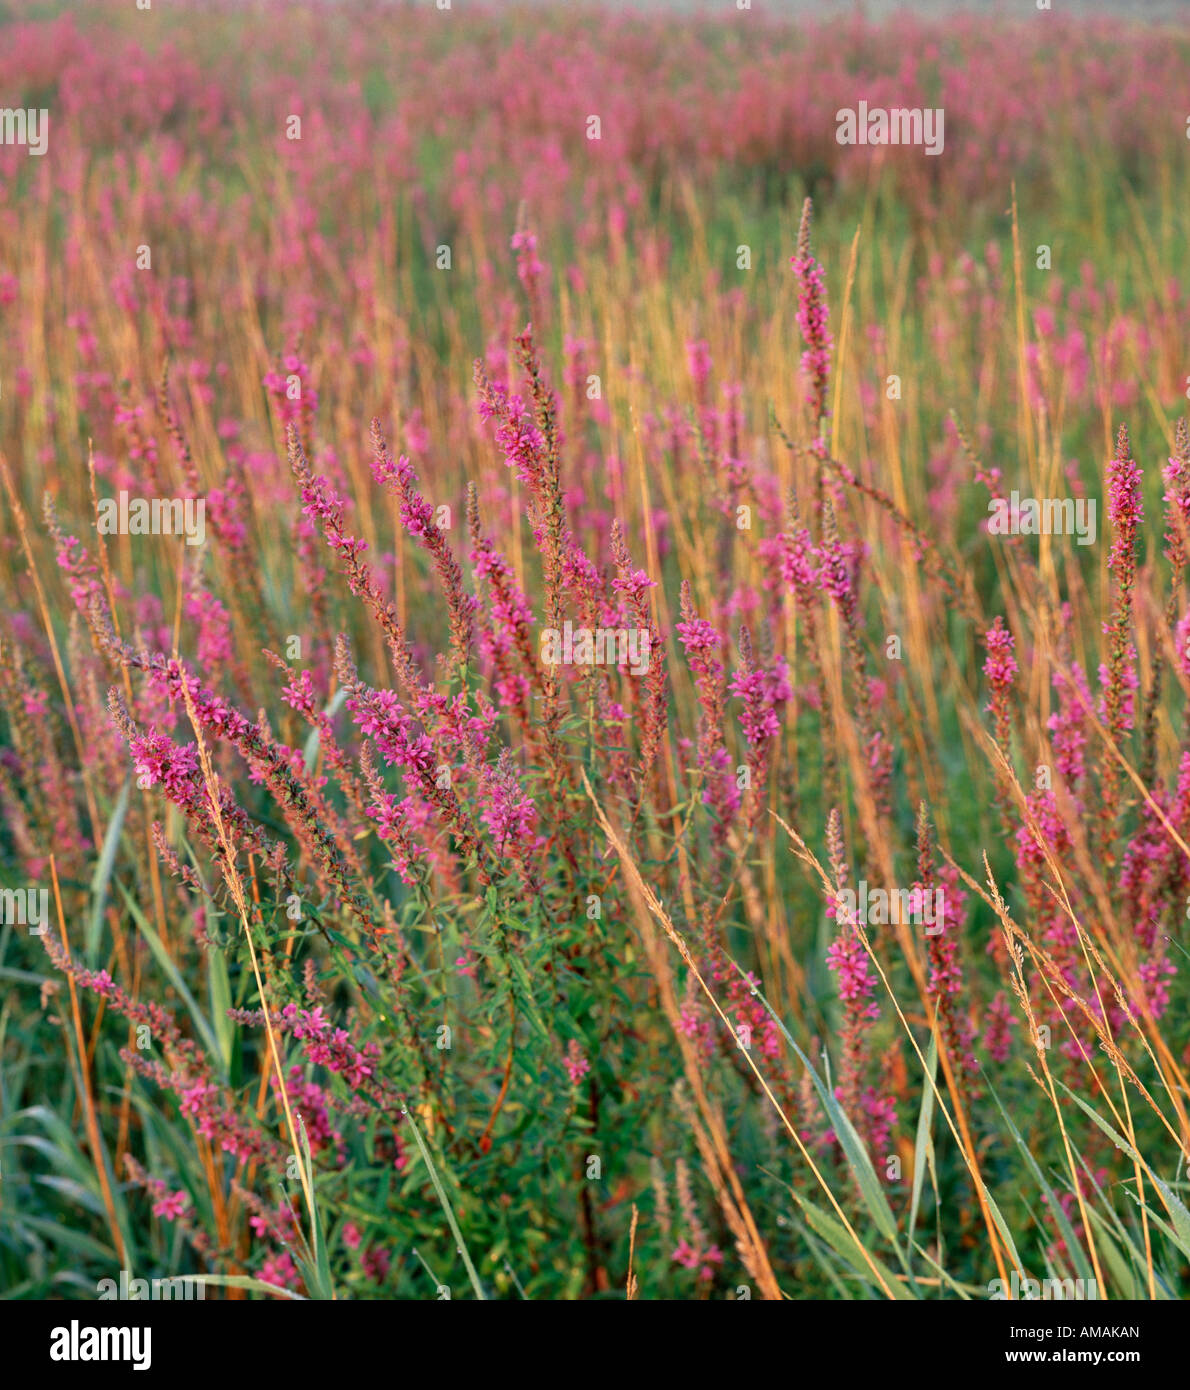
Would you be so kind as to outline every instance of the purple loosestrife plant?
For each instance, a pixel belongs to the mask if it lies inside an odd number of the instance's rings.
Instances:
[[[812,451],[820,458],[826,458],[827,442],[823,432],[829,412],[827,402],[833,340],[828,327],[829,317],[823,268],[811,253],[810,236],[812,201],[807,197],[804,204],[797,242],[797,251],[791,262],[798,284],[798,301],[797,320],[805,345],[801,361],[813,429]]]
[[[1109,736],[1119,749],[1133,724],[1132,693],[1136,688],[1135,651],[1131,636],[1133,591],[1136,574],[1136,536],[1143,514],[1140,467],[1132,460],[1127,428],[1122,424],[1107,472],[1109,515],[1114,533],[1108,564],[1113,576],[1113,604],[1111,620],[1103,628],[1108,639],[1108,662],[1101,670],[1101,681],[1105,689],[1104,721]],[[1105,747],[1101,767],[1101,828],[1102,851],[1108,864],[1114,863],[1113,833],[1118,811],[1119,767],[1110,749]]]
[[[731,772],[731,760],[724,743],[725,695],[724,666],[716,655],[722,639],[713,624],[696,614],[688,580],[682,582],[681,609],[683,620],[676,625],[677,634],[685,649],[697,690],[700,707],[697,766],[703,783],[702,800],[714,814],[713,837],[716,844],[724,844],[740,804],[740,795]]]

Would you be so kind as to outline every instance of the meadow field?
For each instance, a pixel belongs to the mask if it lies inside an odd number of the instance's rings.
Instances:
[[[988,14],[822,16],[727,1],[698,16],[537,4],[97,2],[0,4],[0,1292],[5,1299],[107,1299],[120,1281],[180,1279],[206,1299],[982,1300],[1021,1297],[1050,1279],[1090,1299],[1190,1297],[1190,436],[1190,32],[1177,20],[1071,16],[1023,4]]]

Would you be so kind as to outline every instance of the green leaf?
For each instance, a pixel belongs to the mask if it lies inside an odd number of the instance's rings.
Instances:
[[[855,1272],[878,1288],[873,1276],[872,1266],[878,1271],[897,1301],[917,1301],[912,1288],[894,1274],[888,1266],[862,1247],[859,1243],[834,1216],[820,1209],[803,1196],[795,1194],[810,1225]]]
[[[213,946],[207,951],[209,994],[213,1023],[225,1076],[230,1074],[235,1035],[235,1026],[228,1014],[232,1004],[230,987],[225,954],[218,948]]]
[[[906,1235],[911,1240],[915,1228],[925,1172],[927,1150],[932,1154],[932,1141],[931,1134],[938,1055],[936,1032],[932,1032],[926,1060],[926,1078],[923,1090],[915,1143],[913,1184],[910,1212]]]
[[[1175,1242],[1183,1254],[1190,1259],[1190,1213],[1177,1195],[1167,1183],[1150,1172],[1151,1180],[1158,1189],[1167,1205],[1175,1237]]]
[[[455,1240],[457,1249],[462,1257],[470,1281],[478,1299],[486,1301],[487,1297],[466,1247],[452,1207],[440,1180],[431,1156],[412,1114],[406,1106],[402,1111],[410,1126]]]
[[[95,868],[90,887],[92,903],[85,939],[85,952],[89,964],[94,966],[98,958],[104,912],[123,825],[129,803],[132,778],[130,773],[125,780],[107,829],[101,854]]]
[[[333,1302],[335,1295],[324,1229],[314,1187],[314,1171],[309,1141],[304,1122],[299,1113],[296,1117],[302,1151],[302,1158],[309,1187],[310,1213],[310,1237],[305,1255],[299,1258],[307,1288],[313,1298]]]
[[[1134,1271],[1124,1259],[1115,1242],[1109,1234],[1106,1223],[1096,1208],[1089,1205],[1088,1215],[1097,1231],[1096,1244],[1111,1274],[1119,1296],[1129,1300],[1142,1299],[1148,1297],[1143,1282],[1138,1280]]]
[[[97,1260],[109,1267],[116,1259],[115,1250],[110,1246],[70,1226],[47,1219],[23,1213],[20,1217],[21,1224],[45,1236],[54,1243],[64,1246],[82,1256]]]
[[[201,1274],[188,1276],[195,1283],[207,1285],[238,1288],[274,1294],[287,1299],[299,1301],[306,1301],[302,1295],[287,1289],[250,1276],[238,1276]]]

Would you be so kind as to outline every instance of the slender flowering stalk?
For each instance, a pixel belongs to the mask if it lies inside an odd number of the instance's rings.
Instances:
[[[1176,632],[1178,606],[1187,559],[1187,546],[1190,541],[1190,434],[1183,416],[1176,425],[1174,451],[1163,470],[1165,513],[1165,554],[1171,565],[1171,584],[1165,607],[1165,625],[1171,632]],[[1158,707],[1167,648],[1160,642],[1154,646],[1149,687],[1146,694],[1142,723],[1142,751],[1139,768],[1144,783],[1152,785],[1156,774]]]
[[[417,476],[407,458],[402,454],[395,462],[389,452],[379,422],[373,418],[371,426],[373,452],[372,473],[377,482],[398,494],[400,498],[400,519],[406,531],[430,554],[443,586],[449,612],[451,640],[456,670],[464,671],[469,663],[473,634],[473,601],[464,591],[460,566],[447,544],[442,530],[435,524],[434,510],[416,488]]]
[[[992,715],[996,741],[1005,757],[1011,759],[1011,699],[1019,669],[1014,653],[1015,640],[1012,634],[1004,625],[1003,618],[998,614],[992,627],[985,632],[984,639],[987,655],[983,669],[991,694],[991,699],[985,710]],[[1002,825],[1007,835],[1012,825],[1012,803],[1008,774],[998,768],[996,777],[997,797]]]
[[[828,816],[827,833],[828,856],[835,892],[827,908],[827,917],[835,919],[836,935],[827,951],[827,965],[836,980],[842,1012],[840,1078],[836,1093],[848,1116],[863,1130],[862,1082],[869,1061],[867,1034],[880,1015],[875,999],[876,981],[867,952],[858,936],[856,920],[841,895],[849,875],[843,842],[841,819],[837,808],[833,808]]]
[[[991,693],[991,700],[986,709],[992,715],[997,741],[1007,756],[1010,750],[1010,700],[1019,668],[1014,655],[1015,638],[1004,625],[1003,617],[997,615],[992,627],[985,632],[984,640],[988,655],[983,668]]]
[[[923,803],[919,809],[917,825],[918,851],[917,855],[918,875],[912,890],[917,902],[924,904],[932,894],[942,907],[927,932],[927,951],[930,963],[928,991],[935,1004],[943,1039],[955,1068],[956,1082],[966,1103],[969,1087],[967,1073],[978,1071],[978,1061],[973,1052],[970,1022],[962,1012],[965,987],[959,952],[959,937],[966,895],[959,885],[958,876],[948,863],[939,871],[935,869],[931,824]]]
[[[872,707],[872,687],[867,674],[859,599],[859,576],[863,553],[860,545],[843,541],[839,534],[834,507],[829,497],[823,496],[821,503],[823,540],[818,552],[820,579],[841,615],[851,674],[851,685],[855,708],[855,720],[863,753],[869,791],[879,815],[886,816],[889,812],[892,747],[882,730],[874,725]]]
[[[613,589],[621,596],[639,632],[648,636],[650,659],[648,669],[644,676],[645,698],[641,703],[642,715],[640,738],[640,773],[642,794],[658,754],[668,720],[667,697],[667,676],[662,655],[662,637],[652,617],[646,597],[647,591],[656,585],[644,570],[633,570],[620,523],[617,519],[612,526],[611,549],[616,568]]]
[[[1132,595],[1136,573],[1136,536],[1143,514],[1140,467],[1131,459],[1127,428],[1120,426],[1115,453],[1108,466],[1109,514],[1113,529],[1113,541],[1108,562],[1114,576],[1114,601],[1111,619],[1104,629],[1109,641],[1109,657],[1106,672],[1105,719],[1108,736],[1119,746],[1132,726],[1130,690],[1135,688],[1135,649],[1131,641]],[[1107,864],[1115,863],[1111,840],[1118,809],[1119,767],[1110,749],[1104,749],[1101,773],[1101,848]]]
[[[360,765],[370,796],[368,812],[375,825],[379,839],[393,850],[391,866],[404,883],[412,886],[420,882],[416,866],[426,855],[426,849],[416,842],[413,835],[411,821],[416,806],[411,796],[400,799],[386,792],[375,764],[370,744],[365,743],[360,753]]]
[[[982,1047],[992,1061],[1003,1065],[1008,1059],[1012,1042],[1012,1028],[1016,1026],[1016,1020],[1012,1012],[1011,1001],[1002,989],[994,997],[985,1014]]]
[[[287,429],[288,459],[303,502],[303,514],[320,526],[327,546],[337,554],[351,592],[363,600],[382,629],[398,681],[406,695],[419,710],[433,699],[433,691],[423,682],[409,653],[407,640],[393,604],[384,598],[371,569],[362,558],[368,544],[350,534],[346,528],[345,503],[325,478],[312,473],[296,430],[291,423]]]
[[[365,818],[364,802],[359,779],[349,755],[336,738],[332,721],[325,709],[325,701],[315,689],[313,676],[309,670],[297,671],[280,657],[266,648],[261,653],[269,663],[285,674],[287,682],[281,693],[282,699],[318,732],[319,748],[334,772],[339,784],[361,819]]]
[[[511,240],[511,249],[516,253],[517,275],[524,287],[534,314],[538,313],[540,306],[539,283],[545,269],[537,254],[537,238],[531,231],[521,230],[514,234]]]
[[[712,623],[697,616],[688,581],[683,580],[681,591],[681,610],[684,621],[677,623],[676,630],[686,652],[694,677],[700,705],[698,748],[698,767],[704,782],[703,801],[715,814],[713,837],[716,844],[724,844],[740,803],[739,791],[731,774],[730,757],[723,740],[725,680],[723,664],[715,654],[722,640]]]
[[[829,316],[823,269],[811,253],[810,234],[813,201],[807,197],[804,203],[795,256],[790,259],[798,282],[798,304],[797,319],[805,345],[801,363],[807,387],[807,403],[810,407],[814,436],[811,447],[820,458],[825,457],[827,446],[823,431],[829,412],[826,404],[830,375],[833,340],[828,327]]]
[[[505,748],[495,766],[487,765],[482,770],[479,788],[480,816],[492,837],[497,856],[509,853],[523,858],[532,846],[537,819],[537,811],[534,802],[521,786],[511,751]]]
[[[510,394],[488,380],[481,363],[474,364],[481,418],[495,420],[497,440],[508,463],[529,490],[529,519],[542,562],[546,627],[556,632],[562,629],[563,597],[566,587],[578,588],[580,595],[593,588],[593,577],[572,540],[566,518],[559,468],[560,437],[554,395],[545,383],[530,326],[516,339],[519,358],[528,380],[532,411],[520,396]],[[547,664],[542,681],[543,727],[555,794],[571,779],[558,737],[562,714],[559,673],[555,667]]]
[[[1166,506],[1165,552],[1172,568],[1170,604],[1175,603],[1179,584],[1187,564],[1190,545],[1190,433],[1186,418],[1182,417],[1178,420],[1175,432],[1175,449],[1162,473],[1165,486],[1164,499]],[[1173,611],[1166,612],[1172,626]]]
[[[783,657],[776,657],[770,669],[759,666],[754,659],[751,637],[746,627],[741,627],[739,642],[740,664],[732,678],[730,690],[743,704],[740,721],[750,752],[749,812],[746,818],[750,828],[755,825],[762,807],[772,753],[781,732],[781,713],[792,694]]]
[[[531,739],[529,708],[532,689],[541,687],[541,674],[531,646],[529,633],[533,622],[532,610],[508,562],[481,529],[477,492],[474,482],[468,484],[467,509],[471,561],[477,585],[487,604],[476,606],[480,630],[479,642],[481,654],[492,662],[497,700],[512,713],[526,739]]]

